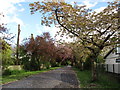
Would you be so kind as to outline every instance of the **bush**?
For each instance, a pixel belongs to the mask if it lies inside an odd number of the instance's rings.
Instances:
[[[31,59],[29,56],[27,56],[21,59],[23,67],[24,70],[31,71],[35,71],[40,70],[40,64],[41,64],[40,60],[39,60],[33,56],[32,57]]]
[[[29,70],[30,68],[30,64],[29,57],[25,56],[27,57],[23,57],[21,60],[21,64],[24,66],[22,68],[25,70]]]
[[[91,68],[91,58],[89,56],[84,63],[83,67],[85,71],[86,70],[90,70]]]
[[[13,75],[18,74],[26,71],[22,70],[14,70],[6,69],[3,73],[3,75]]]
[[[22,72],[24,72],[24,70],[11,70],[11,74],[18,74]]]
[[[7,69],[5,70],[4,70],[2,74],[5,75],[11,75],[11,73],[12,75],[11,70]]]
[[[81,70],[82,70],[82,64],[80,63],[76,63],[75,66],[77,68]]]
[[[50,67],[50,62],[46,62],[45,65],[48,70]]]

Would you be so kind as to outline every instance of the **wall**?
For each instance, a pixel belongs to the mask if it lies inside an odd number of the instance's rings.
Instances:
[[[116,59],[120,56],[115,53],[110,53],[105,60],[105,67],[106,71],[114,73],[120,74],[120,63],[116,63]]]
[[[120,74],[120,63],[118,64],[105,64],[105,68],[107,72],[110,72]]]

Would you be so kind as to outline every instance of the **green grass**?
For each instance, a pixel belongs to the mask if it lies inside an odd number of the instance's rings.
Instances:
[[[98,81],[94,82],[95,83],[91,82],[91,71],[85,70],[86,71],[81,71],[78,69],[74,68],[74,69],[77,74],[77,76],[80,82],[80,88],[120,88],[120,82],[118,82],[118,80],[114,77],[112,77],[114,76],[108,73],[99,73],[99,77]]]
[[[4,84],[15,81],[22,79],[31,75],[37,74],[40,73],[45,72],[56,69],[57,69],[61,67],[50,67],[52,68],[38,71],[27,71],[27,72],[23,70],[17,71],[19,70],[14,70],[12,71],[12,75],[5,75],[1,77],[0,78],[0,82],[1,80],[0,84]]]

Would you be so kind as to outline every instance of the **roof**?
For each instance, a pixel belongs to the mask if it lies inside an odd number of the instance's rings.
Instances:
[[[112,48],[104,57],[105,60],[107,57],[115,48]]]

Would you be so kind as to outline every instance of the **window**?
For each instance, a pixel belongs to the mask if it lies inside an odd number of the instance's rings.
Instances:
[[[116,58],[116,63],[120,63],[120,58],[118,58],[117,60]]]

